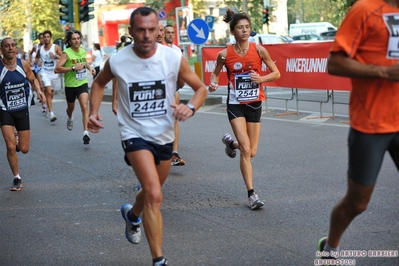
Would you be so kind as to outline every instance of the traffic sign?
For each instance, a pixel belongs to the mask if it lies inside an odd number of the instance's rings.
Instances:
[[[165,10],[159,10],[158,13],[159,20],[160,19],[162,20],[166,18],[166,14]]]
[[[205,16],[205,20],[208,25],[208,26],[211,31],[213,29],[214,21],[215,21],[215,17],[213,16]]]
[[[167,24],[167,21],[165,20],[159,20],[159,22],[163,24],[164,28]]]
[[[188,37],[192,43],[199,45],[200,45],[206,42],[208,38],[209,34],[209,27],[207,23],[202,19],[198,18],[196,18],[189,23],[188,28]]]

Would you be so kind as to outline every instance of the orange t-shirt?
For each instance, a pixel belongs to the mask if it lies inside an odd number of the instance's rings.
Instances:
[[[261,74],[262,62],[258,52],[256,43],[249,43],[248,52],[243,56],[238,55],[234,50],[233,45],[228,45],[226,55],[225,66],[227,70],[228,82],[229,80],[228,89],[228,94],[227,103],[232,104],[246,104],[251,102],[261,101],[267,99],[260,83],[258,90],[252,89],[251,84],[248,73],[253,70],[257,73]],[[235,85],[240,83],[241,87],[236,91]]]
[[[389,66],[399,62],[399,50],[398,45],[399,37],[394,25],[398,25],[399,9],[391,7],[382,0],[358,0],[349,10],[337,33],[330,52],[344,52],[351,58],[355,59],[360,63],[383,66]],[[381,133],[390,133],[399,132],[399,82],[390,82],[384,79],[360,79],[352,78],[352,89],[350,99],[349,110],[351,127],[361,132],[374,134]]]

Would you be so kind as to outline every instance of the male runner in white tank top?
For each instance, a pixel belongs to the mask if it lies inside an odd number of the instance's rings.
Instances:
[[[126,237],[129,242],[136,244],[140,241],[141,235],[140,225],[141,221],[140,216],[143,212],[143,222],[153,261],[153,265],[158,266],[168,265],[162,253],[162,218],[161,214],[162,194],[162,186],[166,180],[171,166],[172,152],[172,147],[174,139],[174,123],[175,119],[183,121],[194,115],[195,110],[202,105],[207,95],[205,86],[189,66],[188,61],[183,59],[182,54],[156,42],[158,31],[158,16],[156,11],[148,7],[139,7],[133,11],[130,20],[129,33],[134,39],[134,43],[125,47],[107,61],[92,85],[90,99],[90,109],[89,130],[94,133],[103,128],[102,117],[99,110],[106,84],[115,77],[118,81],[118,104],[117,115],[122,145],[125,152],[125,160],[127,164],[131,165],[142,187],[136,195],[134,206],[129,203],[122,204],[121,212],[126,225],[125,232]],[[180,77],[194,90],[194,94],[188,104],[175,104],[174,97],[177,82]]]
[[[42,79],[43,86],[45,87],[45,93],[47,102],[48,110],[45,116],[50,115],[50,121],[53,122],[58,118],[54,115],[52,103],[54,87],[56,81],[60,76],[54,72],[57,62],[59,58],[62,54],[61,48],[57,45],[51,43],[52,34],[50,30],[43,31],[43,40],[44,44],[41,46],[36,55],[36,63],[38,63],[40,58],[42,62],[42,70],[40,71]]]

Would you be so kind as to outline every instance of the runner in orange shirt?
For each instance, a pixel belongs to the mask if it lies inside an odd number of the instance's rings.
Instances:
[[[389,152],[397,168],[399,169],[399,51],[397,44],[397,32],[395,28],[399,23],[399,0],[363,0],[357,2],[352,6],[337,33],[330,52],[330,57],[328,61],[328,70],[330,74],[352,78],[352,88],[349,107],[350,113],[350,127],[348,139],[349,154],[348,173],[348,187],[346,195],[334,208],[331,214],[330,227],[328,236],[319,240],[318,249],[322,251],[330,252],[327,258],[334,259],[331,251],[338,252],[341,238],[344,232],[355,217],[365,211],[370,200],[383,160],[385,152]]]
[[[267,50],[263,47],[248,41],[251,31],[251,22],[249,16],[244,13],[235,14],[229,9],[224,18],[225,22],[230,23],[230,32],[236,38],[236,43],[228,46],[217,55],[217,64],[211,76],[211,83],[208,90],[213,93],[218,87],[218,78],[223,66],[226,66],[229,83],[228,86],[227,109],[228,117],[237,141],[233,140],[228,132],[223,136],[222,141],[225,145],[225,152],[231,158],[236,157],[236,149],[240,149],[240,168],[248,193],[249,207],[254,210],[262,207],[264,204],[255,192],[253,186],[252,165],[250,159],[256,155],[258,145],[260,130],[260,123],[262,108],[262,101],[266,99],[264,92],[261,86],[263,82],[268,82],[276,80],[280,77],[280,73],[270,56]],[[265,63],[270,71],[270,73],[262,76],[261,71],[262,63]]]

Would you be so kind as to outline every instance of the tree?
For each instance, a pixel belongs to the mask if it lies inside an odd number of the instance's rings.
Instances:
[[[209,15],[209,9],[207,5],[204,0],[191,0],[190,3],[192,4],[193,8],[193,18],[205,18],[206,15]]]
[[[59,4],[58,0],[10,0],[10,4],[6,12],[0,10],[0,17],[2,28],[6,35],[15,39],[19,47],[23,47],[23,37],[26,29],[38,30],[36,31],[41,32],[45,30],[50,30],[53,35],[53,40],[64,37],[64,32],[59,20]],[[24,51],[28,51],[32,47],[24,47]],[[57,9],[57,13],[53,11]]]
[[[347,11],[350,7],[357,0],[317,0],[317,5],[315,0],[288,0],[287,3],[288,20],[288,24],[296,23],[298,19],[301,23],[325,21],[330,22],[338,28],[346,14]]]
[[[264,6],[263,5],[263,0],[254,0],[250,1],[247,1],[247,5],[248,15],[250,16],[251,20],[252,30],[257,31],[255,32],[260,32],[263,26],[263,21],[262,14]],[[238,11],[238,12],[242,12],[242,0],[235,1],[233,0],[225,0],[224,2],[227,6],[232,8]],[[221,14],[219,15],[223,16],[226,14]],[[273,9],[268,9],[271,10]]]

